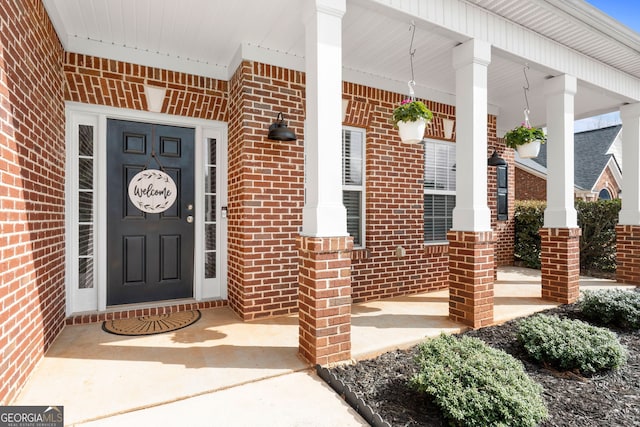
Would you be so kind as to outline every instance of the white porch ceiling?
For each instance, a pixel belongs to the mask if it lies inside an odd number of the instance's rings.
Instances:
[[[232,75],[241,58],[259,60],[300,70],[304,70],[304,8],[309,0],[43,0],[66,50],[213,77],[226,80]],[[345,80],[405,93],[411,76],[409,57],[410,25],[413,19],[416,25],[414,65],[417,95],[451,104],[455,102],[455,74],[453,70],[451,49],[468,38],[383,5],[380,0],[347,0],[347,12],[343,20],[343,75]],[[640,36],[580,0],[464,0],[468,4],[518,24],[640,80]],[[499,129],[506,130],[522,121],[524,74],[524,60],[494,49],[489,71],[489,94],[490,112],[499,115]],[[576,118],[617,110],[621,104],[632,100],[580,82],[576,101]],[[533,124],[542,125],[546,121],[543,88],[545,78],[561,73],[529,63],[528,77],[530,85],[529,100]]]

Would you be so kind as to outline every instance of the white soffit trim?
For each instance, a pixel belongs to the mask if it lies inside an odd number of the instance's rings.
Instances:
[[[401,94],[405,93],[408,97],[408,89],[407,82],[394,80],[389,78],[372,74],[349,68],[343,68],[343,81],[350,82]],[[449,105],[455,105],[455,95],[417,84],[414,88],[416,97]],[[500,109],[497,105],[487,104],[488,114],[498,116]]]
[[[387,77],[377,75],[345,67],[343,70],[343,81],[354,83],[389,91],[395,93],[408,94],[408,87],[407,82],[403,82],[391,79]],[[433,89],[417,84],[414,88],[416,97],[425,99],[450,105],[455,105],[455,95]]]
[[[305,68],[305,60],[304,56],[298,56],[285,53],[266,48],[261,46],[243,43],[239,50],[241,56],[241,60],[246,60],[260,62],[298,71],[304,72]],[[229,80],[240,64],[237,53],[229,66],[229,74],[227,78]]]
[[[232,60],[228,68],[230,74],[225,78],[229,81],[243,60],[254,61],[280,66],[285,68],[303,72],[305,71],[304,63],[305,59],[301,56],[294,56],[264,48],[260,46],[248,44],[243,44],[237,51]],[[342,76],[342,81],[351,82],[396,93],[407,93],[407,83],[390,79],[386,77],[363,72],[362,71],[343,67]],[[455,105],[455,95],[440,91],[424,86],[418,84],[415,88],[415,95],[420,98],[449,105]],[[488,113],[497,116],[499,113],[499,107],[490,104],[488,107]]]
[[[489,10],[462,0],[402,0],[368,0],[420,19],[464,36],[488,41],[495,48],[529,62],[538,64],[558,74],[567,74],[632,100],[640,100],[640,80],[620,70],[582,54],[571,48],[493,13]]]
[[[620,25],[620,23],[608,15],[586,2],[581,0],[564,0],[560,1],[538,0],[534,0],[539,3],[550,4],[576,18],[584,24],[597,30],[603,35],[612,39],[622,44],[635,51],[640,52],[640,35],[625,26]]]
[[[596,186],[600,181],[603,176],[607,170],[610,170],[612,174],[618,188],[622,188],[623,177],[614,158],[612,156],[609,160],[601,172],[601,173],[595,181],[592,191],[596,192]]]
[[[228,73],[226,65],[212,64],[191,59],[177,57],[166,54],[103,42],[99,40],[85,39],[71,35],[66,32],[56,4],[51,0],[43,0],[43,4],[65,51],[94,56],[96,51],[104,52],[103,57],[141,65],[208,77],[223,80],[227,80]]]
[[[223,80],[228,80],[228,75],[227,66],[202,62],[185,58],[176,57],[158,52],[154,52],[121,46],[88,39],[81,39],[77,37],[69,37],[65,51],[94,56],[96,51],[104,52],[103,57],[110,58],[120,61],[191,74]]]

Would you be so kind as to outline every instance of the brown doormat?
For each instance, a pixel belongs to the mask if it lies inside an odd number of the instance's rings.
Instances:
[[[174,331],[188,326],[200,319],[201,315],[200,310],[194,310],[167,314],[143,316],[134,318],[110,320],[103,323],[102,329],[107,332],[118,335],[133,336],[151,335]]]

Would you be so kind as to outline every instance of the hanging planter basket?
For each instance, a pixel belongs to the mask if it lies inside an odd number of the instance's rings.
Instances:
[[[526,86],[523,87],[526,106],[524,110],[524,123],[507,132],[504,137],[506,146],[516,150],[520,158],[526,159],[530,158],[534,158],[538,156],[540,149],[540,145],[545,143],[547,139],[542,128],[532,127],[529,121],[529,112],[530,114],[527,92],[529,89],[529,83],[526,72],[529,67],[526,65],[523,70]]]
[[[424,135],[427,122],[424,118],[420,118],[415,121],[411,121],[407,122],[403,121],[399,121],[397,124],[399,131],[400,138],[403,143],[420,143],[424,139]]]
[[[516,149],[520,158],[534,158],[538,156],[540,149],[541,140],[537,139],[525,144],[519,145]]]
[[[411,43],[409,48],[411,71],[411,80],[407,83],[409,91],[409,97],[401,102],[402,103],[393,110],[392,120],[394,125],[398,127],[399,131],[399,135],[403,143],[414,144],[423,142],[426,126],[433,117],[433,113],[429,110],[423,102],[416,100],[414,88],[416,84],[413,71],[413,59],[415,52],[413,48],[413,44],[416,28],[414,23],[412,23],[410,29],[412,29],[412,34]]]

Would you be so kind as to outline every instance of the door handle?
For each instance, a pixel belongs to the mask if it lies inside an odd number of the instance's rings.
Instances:
[[[188,215],[186,219],[187,223],[193,223],[194,219],[195,218],[191,215]]]

